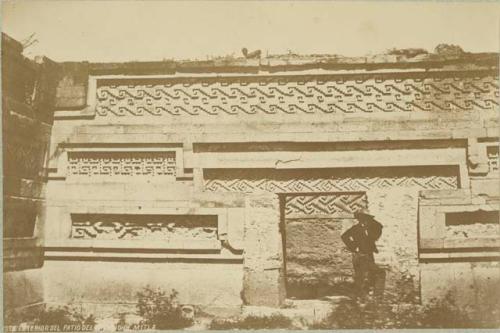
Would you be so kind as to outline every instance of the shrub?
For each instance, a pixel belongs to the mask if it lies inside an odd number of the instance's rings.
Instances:
[[[210,323],[209,329],[214,330],[247,329],[245,330],[268,329],[292,329],[293,327],[291,319],[284,316],[280,314],[274,314],[270,316],[248,316],[243,318],[233,319],[215,319]]]
[[[422,315],[422,326],[428,328],[473,328],[478,324],[474,322],[464,310],[457,306],[455,301],[450,292],[445,297],[433,299],[430,304],[423,308]]]
[[[178,293],[176,290],[172,290],[170,294],[160,289],[154,290],[148,287],[137,293],[138,299],[137,309],[140,316],[144,318],[143,324],[150,326],[154,326],[157,329],[179,329],[188,327],[193,324],[193,319],[187,318],[183,315],[182,309],[177,300]]]
[[[118,316],[119,319],[118,320],[115,324],[115,330],[118,331],[122,331],[126,328],[128,328],[126,320],[126,313],[119,313]]]
[[[475,309],[468,309],[458,306],[453,296],[453,292],[449,291],[444,297],[434,299],[424,306],[418,304],[419,298],[413,276],[407,272],[392,272],[395,276],[394,283],[390,288],[386,288],[383,295],[367,296],[344,301],[334,307],[333,311],[324,321],[314,325],[314,328],[327,329],[335,328],[344,329],[375,329],[398,328],[499,328],[500,301],[496,299],[489,303],[485,301]]]
[[[376,329],[399,328],[413,328],[418,326],[413,324],[414,318],[405,316],[403,312],[378,298],[371,298],[363,302],[352,300],[342,301],[323,322],[314,325],[312,328],[321,329]],[[409,314],[415,313],[410,311]]]
[[[495,315],[495,311],[489,311],[490,316],[486,319],[484,317],[479,320],[471,318],[466,311],[457,305],[450,292],[445,297],[433,299],[429,304],[424,306],[412,304],[398,304],[391,299],[375,297],[370,297],[364,300],[352,300],[341,302],[323,322],[316,324],[310,328],[323,329],[360,329],[417,328],[498,328],[499,321]]]
[[[91,314],[87,316],[81,310],[65,305],[66,306],[51,308],[45,308],[40,312],[35,320],[34,324],[43,325],[80,325],[95,326],[96,322],[95,317]]]

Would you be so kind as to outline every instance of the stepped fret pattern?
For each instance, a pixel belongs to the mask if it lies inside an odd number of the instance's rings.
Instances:
[[[417,77],[395,78],[378,78],[374,76],[357,79],[350,77],[305,77],[300,81],[284,77],[264,78],[236,78],[228,80],[190,80],[168,79],[151,81],[152,84],[145,84],[144,80],[135,84],[117,85],[102,83],[97,87],[97,100],[96,115],[102,117],[125,116],[222,116],[278,114],[328,114],[332,115],[407,112],[489,110],[498,108],[499,88],[497,84],[498,78],[490,75],[477,77],[447,77],[421,78]]]
[[[205,187],[207,191],[238,192],[252,192],[258,190],[262,190],[277,193],[312,192],[355,191],[363,191],[375,188],[404,187],[416,187],[420,189],[454,189],[458,188],[458,180],[456,176],[423,176],[421,177],[393,177],[345,178],[337,178],[333,177],[325,178],[283,179],[273,179],[263,178],[259,179],[221,178],[213,178],[205,180]]]
[[[132,218],[124,216],[87,215],[80,216],[72,222],[72,227],[71,238],[80,239],[101,239],[105,240],[122,239],[135,239],[164,240],[168,241],[179,240],[206,240],[217,239],[217,226],[213,219],[197,219],[190,221],[184,218],[166,217],[136,216]]]
[[[176,176],[176,161],[174,152],[164,153],[134,153],[82,153],[70,154],[68,158],[68,172],[69,176],[86,176],[90,177],[95,176]]]
[[[88,222],[84,223],[74,223],[72,229],[72,238],[81,239],[139,239],[164,240],[207,239],[217,239],[216,228],[204,227],[186,228],[176,227],[166,223],[151,223],[144,225],[129,223],[123,223],[117,222],[109,223],[97,222],[93,223]]]
[[[298,195],[286,196],[285,203],[285,214],[286,218],[291,218],[310,215],[328,215],[328,217],[343,217],[347,214],[351,214],[365,207],[367,203],[366,195],[363,193],[358,193],[354,194],[317,195]]]

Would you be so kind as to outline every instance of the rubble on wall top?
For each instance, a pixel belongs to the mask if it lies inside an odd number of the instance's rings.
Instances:
[[[244,74],[275,74],[284,72],[302,74],[325,71],[379,71],[420,70],[447,71],[493,69],[498,68],[499,53],[472,53],[463,51],[459,45],[440,44],[431,52],[420,48],[390,49],[382,54],[378,54],[360,57],[348,57],[336,54],[318,54],[300,55],[290,51],[286,54],[264,54],[259,50],[248,50],[244,47],[238,56],[233,55],[217,57],[206,60],[172,60],[150,61],[110,62],[93,62],[81,61],[60,63],[65,71],[80,72],[84,76],[89,74],[100,75],[143,75],[154,74],[158,75],[223,73]],[[16,53],[22,53],[23,45],[2,32],[2,39],[3,49],[8,49]]]
[[[377,70],[431,69],[454,70],[471,70],[493,68],[498,67],[499,53],[472,53],[463,51],[459,45],[439,44],[432,53],[420,48],[394,49],[387,50],[385,53],[361,57],[350,57],[334,54],[320,54],[300,55],[295,53],[262,55],[261,50],[249,51],[245,48],[242,49],[242,55],[237,57],[233,55],[217,57],[206,60],[168,60],[152,62],[93,63],[89,64],[91,71],[106,74],[146,74],[150,73],[161,74],[190,73],[253,73],[266,72],[270,73],[318,70],[364,70],[368,71]]]

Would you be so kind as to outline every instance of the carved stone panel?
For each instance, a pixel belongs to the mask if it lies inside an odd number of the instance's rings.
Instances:
[[[263,169],[256,170],[246,169],[216,170],[208,170],[204,171],[205,187],[206,191],[229,192],[243,192],[266,191],[276,193],[319,192],[364,191],[375,188],[408,187],[414,187],[420,189],[456,189],[458,185],[458,172],[452,168],[441,167],[425,168],[384,168],[350,169],[319,169],[306,171],[300,170],[285,170]]]
[[[97,89],[97,104],[96,113],[98,117],[149,116],[221,116],[286,114],[359,114],[404,112],[455,111],[493,109],[497,107],[498,88],[495,83],[497,79],[492,75],[483,75],[475,77],[455,77],[451,75],[436,78],[426,74],[425,77],[414,76],[386,77],[379,75],[349,76],[326,76],[281,77],[215,78],[137,79],[132,81],[108,80],[100,80]]]
[[[315,215],[322,215],[330,217],[344,217],[353,213],[366,206],[366,195],[363,193],[355,193],[343,194],[340,193],[336,194],[299,195],[287,195],[285,198],[285,217],[290,218]]]
[[[130,240],[163,240],[167,241],[178,240],[214,240],[218,239],[217,230],[217,216],[213,215],[145,215],[91,214],[72,214],[72,223],[71,238],[78,239],[90,239],[113,240],[119,239]]]
[[[70,152],[68,155],[68,176],[71,177],[117,177],[115,176],[130,177],[145,176],[150,177],[169,176],[176,177],[176,159],[175,152]]]

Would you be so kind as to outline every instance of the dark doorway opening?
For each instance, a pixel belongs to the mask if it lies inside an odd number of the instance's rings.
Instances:
[[[332,193],[303,193],[285,194],[281,196],[281,228],[283,240],[283,250],[285,262],[285,276],[287,297],[298,299],[317,299],[326,296],[351,295],[353,282],[352,262],[351,255],[346,249],[340,237],[342,233],[355,223],[352,213],[367,206],[366,194],[362,192],[334,192]]]

